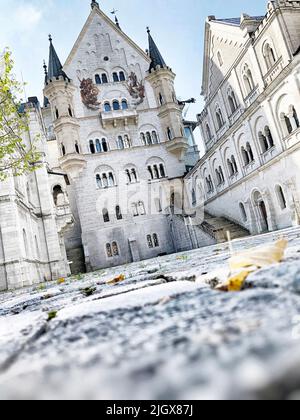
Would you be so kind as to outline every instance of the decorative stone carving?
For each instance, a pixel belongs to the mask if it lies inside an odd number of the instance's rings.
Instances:
[[[134,100],[134,105],[137,106],[144,102],[145,94],[145,87],[142,81],[140,83],[138,80],[137,76],[133,71],[129,76],[129,82],[127,83],[127,87],[129,92],[131,96]]]
[[[101,104],[98,100],[99,91],[98,87],[94,84],[91,78],[86,78],[88,79],[82,79],[81,81],[80,88],[82,101],[86,107],[93,110],[97,110],[99,109]]]

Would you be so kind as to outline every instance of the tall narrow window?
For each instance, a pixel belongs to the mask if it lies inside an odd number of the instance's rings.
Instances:
[[[172,131],[170,127],[168,127],[167,132],[168,140],[171,140],[169,141],[173,140],[173,136]]]
[[[150,132],[147,132],[146,134],[147,144],[150,145],[152,144],[152,138]]]
[[[95,77],[95,81],[97,85],[100,85],[102,82],[100,77],[99,74],[96,74]]]
[[[114,102],[113,100],[113,110],[117,111],[120,110],[120,106],[119,102],[115,100]]]
[[[253,162],[255,160],[254,157],[253,151],[251,146],[250,143],[247,143],[246,147],[249,155],[250,162]]]
[[[124,141],[122,136],[119,136],[118,139],[118,147],[121,151],[122,150],[125,148]]]
[[[101,144],[99,139],[96,139],[96,143],[95,141],[96,145],[96,149],[97,153],[101,153],[102,151]]]
[[[146,138],[145,134],[143,133],[141,133],[141,137],[142,145],[146,146],[147,145]]]
[[[109,102],[106,102],[104,105],[104,111],[107,112],[111,112],[111,106]]]
[[[245,223],[247,220],[247,215],[245,207],[243,203],[240,203],[239,205],[241,214],[242,215],[242,219]]]
[[[106,74],[104,72],[102,75],[102,82],[103,84],[107,84],[108,82],[108,78]]]
[[[125,100],[122,100],[122,108],[123,110],[127,110],[128,109],[128,105],[127,100],[123,99]]]
[[[159,241],[158,236],[157,234],[153,234],[153,241],[154,247],[159,247]]]
[[[122,220],[123,218],[120,206],[116,206],[116,216],[117,220]]]
[[[151,250],[154,246],[153,245],[152,237],[151,235],[147,235],[147,240],[148,246]]]
[[[300,124],[298,116],[295,108],[293,106],[293,116],[295,123],[298,129],[300,126]]]
[[[98,188],[102,188],[103,186],[101,178],[99,174],[97,174],[96,177],[96,183]]]
[[[115,82],[119,82],[119,77],[118,73],[114,72],[113,75],[113,81]]]
[[[138,210],[140,215],[145,215],[146,213],[144,204],[141,200],[138,204]]]
[[[114,257],[119,256],[119,250],[117,242],[113,242],[112,245],[112,252]]]
[[[152,140],[153,144],[157,144],[159,143],[158,139],[158,135],[157,135],[156,131],[152,131]]]
[[[162,94],[160,92],[159,95],[159,102],[161,106],[164,105],[164,99]]]
[[[276,189],[278,200],[279,204],[281,209],[284,210],[287,208],[287,203],[285,195],[281,186],[277,186]]]
[[[106,250],[108,258],[112,258],[113,254],[112,253],[112,249],[110,244],[108,243],[106,246]]]
[[[65,156],[66,154],[66,149],[64,145],[64,144],[61,145],[62,155]]]
[[[126,80],[125,75],[123,71],[122,70],[119,74],[119,80],[122,82]]]
[[[269,147],[269,148],[273,148],[275,144],[274,143],[273,137],[269,127],[267,125],[265,128],[265,135],[267,139]]]
[[[102,141],[102,149],[104,153],[105,151],[105,153],[109,151],[109,149],[108,145],[107,140],[103,138]]]
[[[77,142],[75,142],[75,150],[77,154],[80,154],[80,151],[79,146]]]
[[[209,125],[207,123],[206,125],[206,133],[207,139],[209,142],[212,138],[211,130]]]
[[[263,153],[265,153],[269,148],[269,146],[266,136],[264,136],[262,132],[258,132],[260,133],[258,135],[260,144],[262,152]]]
[[[288,117],[288,116],[285,115],[284,118],[286,126],[288,133],[289,134],[291,134],[293,132],[293,128],[290,120]]]
[[[91,153],[93,154],[97,153],[96,152],[95,146],[93,140],[90,140],[89,144],[90,150]]]
[[[163,164],[160,164],[159,167],[160,172],[160,176],[161,178],[165,178],[166,176],[166,174],[165,169]]]
[[[103,219],[104,223],[108,223],[110,220],[109,214],[107,209],[103,209]]]

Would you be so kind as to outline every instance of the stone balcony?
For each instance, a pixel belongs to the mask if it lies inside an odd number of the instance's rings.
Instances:
[[[179,160],[183,160],[188,149],[189,148],[187,139],[183,137],[175,137],[174,139],[165,143],[166,145],[167,150],[171,153],[175,154],[179,159]]]
[[[130,123],[137,125],[138,123],[139,117],[137,112],[136,109],[126,109],[122,110],[115,110],[108,112],[101,112],[100,116],[103,127],[104,128],[111,124],[113,127],[117,127],[119,123],[123,123],[125,127],[126,126]]]
[[[249,94],[245,99],[245,103],[247,108],[251,106],[252,105],[259,95],[260,91],[259,90],[259,86],[257,85]]]
[[[243,113],[244,111],[242,107],[240,105],[229,118],[230,126],[232,126],[240,117]]]
[[[281,56],[277,61],[264,77],[264,80],[267,85],[268,85],[275,79],[276,79],[279,74],[280,74],[284,67],[283,59]]]

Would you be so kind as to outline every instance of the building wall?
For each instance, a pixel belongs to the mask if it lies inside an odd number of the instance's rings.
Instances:
[[[240,39],[244,39],[242,51],[233,63],[227,66],[224,77],[215,82],[208,71],[204,76],[204,86],[210,86],[205,109],[198,117],[207,151],[205,155],[187,177],[197,190],[199,198],[204,193],[207,211],[217,216],[224,216],[245,227],[254,234],[269,230],[285,228],[299,222],[300,185],[299,181],[300,115],[300,55],[292,55],[292,46],[297,38],[300,13],[300,2],[270,2],[267,15],[258,22],[254,31],[249,38],[247,30],[247,19],[238,26],[228,29],[228,24],[217,23],[213,20],[207,27],[210,37],[220,39],[230,45],[232,31],[237,35],[240,31]],[[221,98],[220,105],[224,123],[220,128],[217,127],[216,108],[216,97]],[[253,78],[253,86],[249,94],[244,77],[246,70],[250,70]],[[272,64],[266,60],[265,47],[267,43],[272,50]],[[233,91],[236,98],[236,109],[232,111],[228,98]],[[220,46],[221,56],[227,57],[228,51]],[[212,129],[209,137],[206,127],[207,123]],[[250,162],[245,153],[250,148]],[[232,165],[235,160],[234,171]],[[220,170],[223,174],[220,179]]]

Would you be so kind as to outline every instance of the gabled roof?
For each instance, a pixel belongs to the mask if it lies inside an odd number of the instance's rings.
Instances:
[[[65,66],[69,65],[74,55],[79,47],[80,43],[84,37],[95,15],[99,16],[113,29],[127,42],[141,54],[143,58],[150,62],[150,59],[144,50],[139,47],[135,42],[120,29],[120,26],[115,24],[98,6],[92,8],[91,12],[71,51],[64,65]]]

